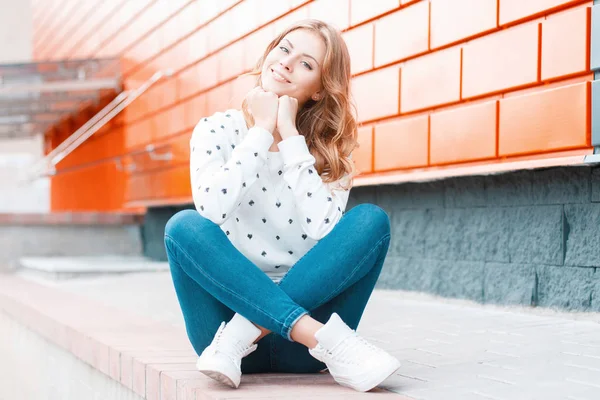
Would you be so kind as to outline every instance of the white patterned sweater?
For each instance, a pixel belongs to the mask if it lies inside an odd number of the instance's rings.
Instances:
[[[290,137],[278,143],[279,152],[268,151],[274,140],[270,132],[258,127],[248,129],[241,110],[231,109],[201,119],[195,127],[190,140],[190,164],[191,186],[195,207],[201,215],[219,225],[231,242],[241,253],[270,277],[277,284],[288,270],[322,238],[330,232],[345,212],[350,190],[345,190],[338,186],[342,180],[325,184],[314,167],[315,159],[308,149],[304,135]]]

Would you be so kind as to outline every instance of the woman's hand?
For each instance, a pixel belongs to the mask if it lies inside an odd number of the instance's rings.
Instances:
[[[278,107],[276,128],[281,136],[282,140],[284,140],[288,137],[298,135],[296,124],[296,117],[298,109],[298,99],[284,95],[279,98],[279,103]]]
[[[255,126],[257,126],[267,130],[272,133],[276,127],[277,121],[279,103],[278,96],[274,93],[265,91],[262,87],[258,86],[248,92],[246,97],[249,111],[254,118]]]

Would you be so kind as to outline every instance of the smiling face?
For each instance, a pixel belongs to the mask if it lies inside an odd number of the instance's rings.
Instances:
[[[261,73],[261,79],[263,90],[274,92],[279,96],[286,95],[297,99],[300,107],[310,99],[317,100],[321,93],[321,76],[326,50],[324,41],[318,34],[306,29],[297,29],[288,33],[269,53],[264,61]]]

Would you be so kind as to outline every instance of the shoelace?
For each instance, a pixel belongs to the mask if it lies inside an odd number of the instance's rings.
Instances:
[[[248,354],[252,346],[248,346],[244,345],[241,341],[222,335],[225,327],[225,322],[223,322],[219,328],[215,336],[213,343],[216,349],[225,354],[226,354],[234,360],[243,358]],[[223,351],[223,349],[227,349],[229,351]]]
[[[345,363],[361,365],[367,358],[367,354],[371,353],[384,354],[384,351],[369,342],[354,331],[354,332],[335,347],[334,351],[328,351],[329,354],[335,359],[341,362]],[[335,349],[341,349],[341,350],[335,352]]]

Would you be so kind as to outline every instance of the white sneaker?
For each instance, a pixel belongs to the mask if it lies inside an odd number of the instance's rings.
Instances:
[[[261,335],[261,330],[241,315],[236,313],[232,319],[226,324],[223,320],[210,345],[204,349],[197,361],[196,366],[199,371],[212,378],[233,388],[239,387],[241,376],[241,359],[256,350],[257,344],[252,343]]]
[[[344,386],[363,392],[371,390],[395,372],[401,365],[398,360],[383,350],[371,344],[346,325],[337,313],[333,313],[327,323],[314,334],[319,344],[308,351],[313,357],[326,364],[335,381]]]

